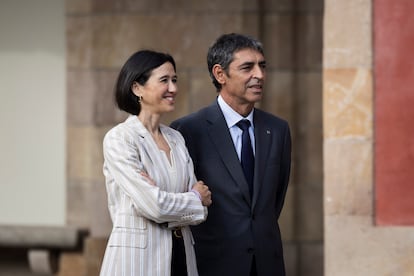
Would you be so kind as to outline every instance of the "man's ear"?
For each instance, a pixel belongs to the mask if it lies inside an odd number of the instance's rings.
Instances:
[[[138,97],[141,96],[140,88],[140,84],[137,82],[135,80],[131,86],[131,89],[134,94]]]
[[[212,72],[214,76],[218,83],[223,84],[221,85],[225,84],[227,75],[223,68],[219,64],[215,64],[212,69]]]

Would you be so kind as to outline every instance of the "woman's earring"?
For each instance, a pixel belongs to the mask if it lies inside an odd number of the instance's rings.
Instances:
[[[138,103],[141,103],[142,99],[142,96],[140,95],[138,95]]]

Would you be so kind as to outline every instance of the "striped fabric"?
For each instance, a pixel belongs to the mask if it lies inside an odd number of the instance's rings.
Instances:
[[[172,227],[183,227],[182,231],[185,244],[188,276],[198,275],[193,245],[194,241],[188,225],[195,225],[205,220],[207,215],[207,209],[203,207],[197,196],[189,190],[196,181],[193,170],[193,164],[180,133],[162,124],[160,129],[171,149],[171,164],[164,151],[160,151],[149,133],[136,116],[130,116],[126,121],[116,126],[106,134],[103,142],[104,162],[103,171],[105,176],[109,211],[113,224],[113,228],[108,241],[100,274],[102,276],[153,276],[169,276],[171,271]],[[155,182],[155,186],[139,173],[145,171]]]

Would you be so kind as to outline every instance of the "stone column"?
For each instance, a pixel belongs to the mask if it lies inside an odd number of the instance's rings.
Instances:
[[[414,250],[412,245],[414,241],[412,227],[378,227],[374,223],[375,180],[373,176],[374,165],[373,160],[374,155],[373,148],[374,143],[373,130],[375,126],[373,103],[375,95],[373,61],[373,6],[376,1],[368,0],[325,0],[324,36],[323,103],[324,141],[324,189],[325,275],[345,276],[352,275],[358,276],[373,275],[411,275],[414,270],[413,261]],[[399,4],[394,1],[393,6]]]

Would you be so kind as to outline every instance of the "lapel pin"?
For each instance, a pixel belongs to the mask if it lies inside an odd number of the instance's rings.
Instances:
[[[269,134],[270,134],[270,130],[267,130],[266,133]]]

